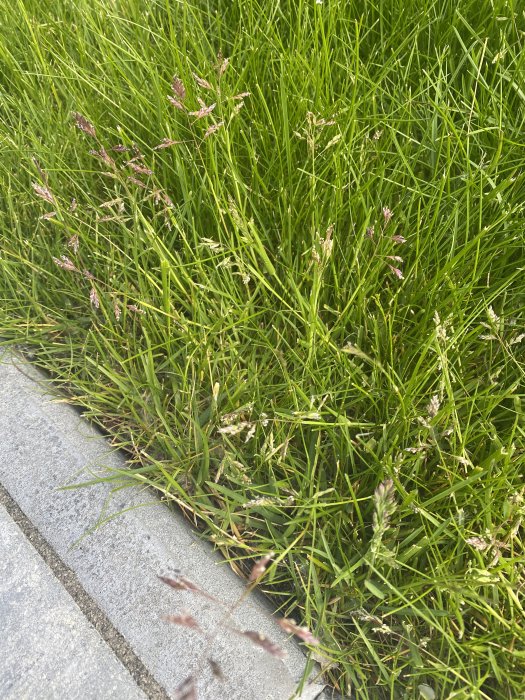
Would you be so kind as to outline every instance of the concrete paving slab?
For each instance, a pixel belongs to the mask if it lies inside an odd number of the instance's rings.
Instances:
[[[94,700],[98,698],[139,700],[147,697],[136,685],[130,675],[86,619],[76,604],[4,509],[0,506],[0,618],[1,622],[0,647],[0,697],[4,700],[17,700],[43,698]]]
[[[123,457],[70,406],[52,401],[41,384],[42,375],[20,360],[5,354],[0,370],[0,482],[65,564],[72,569],[86,592],[103,611],[155,679],[172,697],[177,686],[196,669],[204,641],[191,631],[167,624],[161,617],[184,610],[195,616],[204,628],[213,628],[217,619],[215,609],[209,602],[185,592],[173,591],[158,580],[158,575],[178,570],[204,590],[229,604],[243,592],[243,583],[205,543],[201,541],[185,519],[157,501],[152,493],[135,487],[114,492],[108,483],[84,489],[60,490],[64,485],[81,481],[126,465]],[[303,674],[306,659],[299,646],[287,638],[272,618],[270,605],[262,596],[254,595],[235,614],[235,622],[241,629],[258,630],[287,650],[285,661],[274,658],[236,636],[222,632],[214,642],[210,654],[220,665],[227,680],[220,685],[209,671],[199,673],[199,698],[206,700],[287,700],[292,697]],[[321,697],[323,686],[316,683],[305,688],[301,697],[305,700]],[[105,503],[105,513],[121,513],[93,531]]]

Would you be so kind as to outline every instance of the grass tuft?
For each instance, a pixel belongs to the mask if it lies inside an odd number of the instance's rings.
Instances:
[[[87,0],[18,0],[0,6],[1,39],[0,208],[0,333],[7,341],[24,345],[86,415],[104,426],[129,454],[132,480],[154,487],[200,525],[236,568],[249,572],[251,562],[272,550],[276,562],[263,583],[287,619],[292,617],[321,640],[314,655],[335,687],[359,698],[471,698],[511,700],[525,693],[523,584],[524,450],[524,365],[525,15],[515,0],[380,0],[182,1]]]

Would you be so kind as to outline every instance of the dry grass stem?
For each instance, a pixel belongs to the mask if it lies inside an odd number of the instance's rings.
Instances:
[[[35,166],[42,180],[46,185],[47,187],[48,181],[48,177],[44,170],[42,168],[38,160],[35,156],[32,156],[31,160]]]

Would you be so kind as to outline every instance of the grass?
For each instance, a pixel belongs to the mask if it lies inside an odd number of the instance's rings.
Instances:
[[[0,237],[0,333],[6,342],[22,344],[89,417],[105,427],[130,456],[131,477],[180,505],[240,570],[272,549],[277,554],[263,585],[284,614],[309,627],[322,643],[315,651],[334,687],[360,698],[470,698],[514,700],[525,695],[524,556],[524,387],[525,15],[517,0],[323,0],[150,0],[16,0],[1,6]],[[207,117],[188,114],[216,104]],[[130,151],[109,150],[120,143]]]

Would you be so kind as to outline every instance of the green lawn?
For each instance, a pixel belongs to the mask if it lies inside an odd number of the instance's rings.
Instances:
[[[276,554],[263,586],[284,614],[309,627],[322,643],[313,652],[338,690],[360,698],[514,699],[525,696],[524,546],[525,320],[525,13],[516,0],[15,0],[0,7],[0,335],[29,349],[67,394],[129,451],[134,481],[153,486],[194,520],[239,569],[271,550]]]

